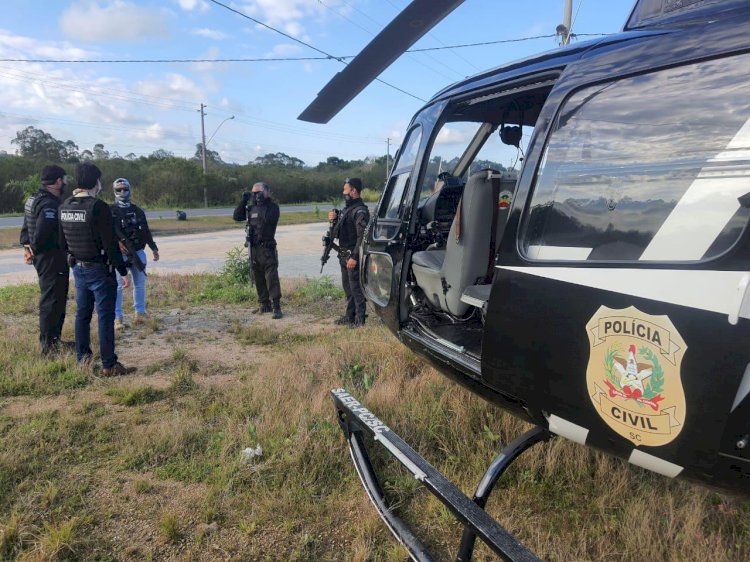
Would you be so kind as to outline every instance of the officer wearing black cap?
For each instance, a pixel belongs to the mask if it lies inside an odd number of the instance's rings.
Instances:
[[[24,258],[27,264],[33,264],[38,274],[40,291],[39,310],[40,345],[42,354],[46,355],[52,352],[61,350],[62,343],[60,337],[65,318],[66,304],[69,286],[69,271],[64,250],[60,244],[59,233],[58,210],[67,182],[67,174],[61,166],[52,165],[43,167],[41,174],[42,185],[38,191],[27,199],[24,208],[24,218],[19,240],[24,248]]]
[[[115,350],[114,330],[115,306],[117,291],[115,269],[123,276],[123,287],[128,287],[127,270],[115,236],[112,214],[108,205],[96,197],[101,191],[101,170],[91,163],[81,163],[76,168],[77,189],[60,207],[61,240],[70,255],[75,280],[77,309],[75,323],[76,353],[79,362],[90,363],[93,355],[90,346],[90,324],[95,305],[98,316],[98,332],[103,376],[123,375],[136,370],[124,367],[118,360]]]
[[[361,198],[362,182],[360,178],[346,178],[343,190],[343,197],[345,201],[345,207],[341,213],[332,236],[339,239],[339,259],[342,276],[342,283],[346,297],[346,313],[335,322],[341,325],[347,325],[352,328],[364,327],[366,316],[366,302],[360,282],[360,250],[363,240],[365,230],[369,221],[369,210]],[[329,220],[335,220],[335,211],[330,211]]]
[[[281,291],[278,273],[278,254],[276,248],[275,233],[280,215],[279,206],[271,200],[268,185],[262,181],[253,185],[251,193],[245,192],[240,203],[236,208],[233,215],[234,221],[243,221],[247,219],[246,236],[250,262],[260,304],[259,313],[265,313],[272,312],[272,319],[279,319],[283,316],[280,305]]]

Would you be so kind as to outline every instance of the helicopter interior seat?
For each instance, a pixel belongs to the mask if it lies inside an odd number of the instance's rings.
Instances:
[[[518,178],[516,172],[504,172],[492,177],[493,181],[499,178],[499,183],[492,183],[495,190],[494,199],[498,205],[495,230],[494,253],[499,249],[500,245],[510,213],[511,204],[514,196]],[[492,282],[473,285],[466,287],[461,297],[462,302],[481,310],[482,314],[486,313],[492,286]],[[491,269],[488,273],[488,279],[492,277]],[[491,255],[490,260],[495,257]]]
[[[412,257],[412,269],[418,285],[433,306],[455,316],[463,316],[469,308],[469,304],[461,301],[464,290],[468,287],[476,284],[486,276],[490,257],[491,232],[497,227],[492,221],[498,216],[492,209],[497,206],[497,195],[499,187],[499,173],[493,170],[483,170],[473,174],[468,180],[463,192],[459,211],[453,221],[444,250],[427,250],[414,253]]]

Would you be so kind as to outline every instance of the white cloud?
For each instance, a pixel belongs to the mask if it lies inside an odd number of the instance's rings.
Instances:
[[[199,87],[197,83],[190,78],[184,75],[176,73],[167,73],[163,79],[159,80],[146,80],[140,81],[135,84],[134,90],[146,95],[161,98],[169,98],[177,100],[200,100],[205,99],[205,92]]]
[[[0,54],[5,58],[18,58],[22,59],[35,58],[64,59],[83,59],[95,56],[95,51],[86,50],[76,47],[65,41],[60,42],[15,35],[6,30],[0,29]]]
[[[345,14],[350,12],[350,8],[338,0],[326,0],[325,4],[309,0],[253,0],[244,2],[240,5],[239,10],[273,27],[280,28],[287,33],[295,37],[302,37],[304,33],[303,23],[308,22],[312,19],[319,20],[334,16],[335,11]]]
[[[204,0],[176,0],[177,4],[185,11],[192,11],[194,10],[203,12],[208,11],[209,7],[208,3]]]
[[[60,19],[60,27],[66,35],[79,41],[111,41],[116,42],[140,40],[150,38],[163,38],[167,32],[164,12],[160,10],[138,6],[130,2],[118,0],[103,4],[98,0],[88,0],[74,3],[62,15]]]
[[[204,37],[215,40],[221,40],[226,39],[227,35],[221,31],[208,28],[201,28],[199,29],[195,29],[191,31],[192,34]]]
[[[436,138],[435,144],[440,145],[463,143],[467,142],[469,140],[470,136],[467,131],[457,130],[446,126],[441,129]]]
[[[287,57],[300,54],[303,50],[301,46],[296,44],[286,43],[282,43],[274,46],[271,51],[265,54],[266,57]]]

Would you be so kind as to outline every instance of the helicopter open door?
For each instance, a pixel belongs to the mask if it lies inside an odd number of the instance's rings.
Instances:
[[[482,358],[482,377],[489,386],[523,398],[527,409],[556,434],[614,453],[638,465],[672,477],[681,476],[742,491],[750,474],[750,428],[741,419],[750,404],[750,246],[750,97],[739,94],[749,89],[749,54],[739,54],[628,75],[582,86],[561,101],[545,141],[530,158],[538,166],[524,171],[509,226],[516,235],[503,240],[488,308]]]
[[[363,258],[364,266],[361,270],[362,284],[366,296],[386,324],[394,331],[398,331],[404,262],[404,257],[407,252],[405,241],[408,235],[409,221],[412,214],[411,202],[415,194],[417,176],[428,138],[436,120],[445,104],[440,102],[426,109],[415,118],[407,131],[392,168],[389,178],[374,216],[369,224]]]

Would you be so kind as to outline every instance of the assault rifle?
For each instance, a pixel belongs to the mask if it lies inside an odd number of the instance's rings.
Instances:
[[[127,249],[126,256],[128,261],[140,271],[145,273],[146,266],[137,254],[137,250],[135,242],[125,231],[123,227],[122,222],[118,217],[114,217],[114,224],[115,234],[118,240]]]
[[[255,283],[253,266],[255,262],[254,247],[252,237],[253,239],[253,229],[248,221],[245,228],[246,238],[245,245],[248,249],[249,261],[249,277],[250,285],[254,287]]]
[[[326,233],[322,238],[324,249],[321,259],[321,273],[330,256],[330,252],[333,250],[339,250],[338,246],[334,243],[335,229],[341,214],[340,210],[335,208],[331,210],[335,213],[335,217],[331,220],[329,220],[329,227]]]

